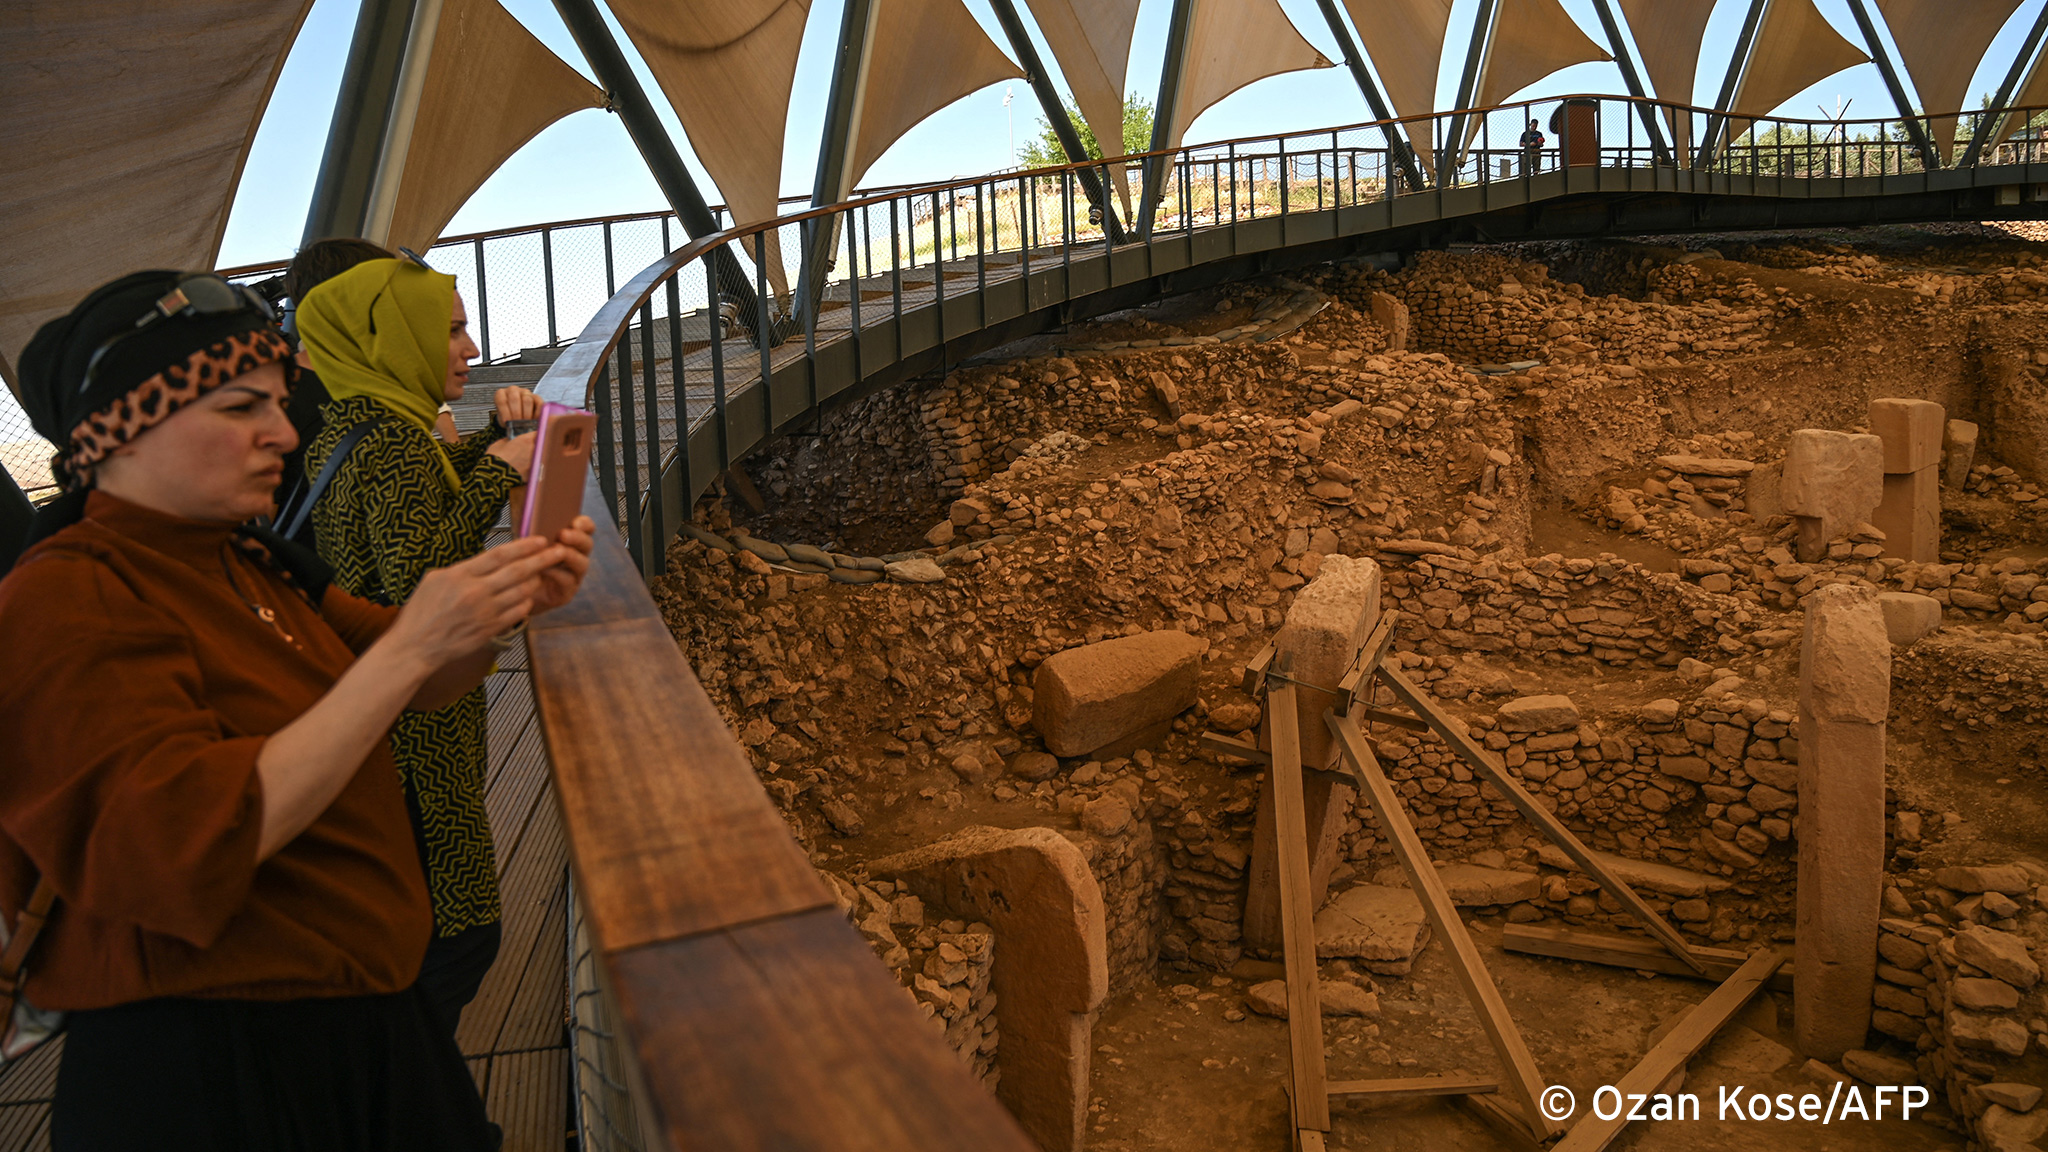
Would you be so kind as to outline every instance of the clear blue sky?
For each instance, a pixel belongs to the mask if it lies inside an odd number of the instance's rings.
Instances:
[[[289,256],[298,242],[353,25],[357,0],[316,0],[261,124],[231,216],[219,263],[228,266]],[[666,205],[615,116],[595,110],[574,114],[535,138],[484,185],[449,225],[451,234],[561,219],[662,208]],[[1011,117],[1018,141],[1036,133],[1040,115],[1028,86],[1021,83],[986,88],[939,112],[902,138],[878,163],[865,182],[874,186],[990,172],[1010,165]],[[1369,113],[1346,72],[1339,67],[1270,78],[1243,89],[1206,112],[1188,131],[1188,142],[1328,127],[1365,120]],[[814,0],[788,118],[783,185],[787,193],[809,190],[841,0]],[[1833,76],[1785,103],[1783,115],[1816,116],[1847,100],[1849,118],[1888,116],[1894,111],[1874,65],[1864,65]],[[1137,26],[1127,88],[1148,98],[1155,94],[1170,0],[1144,0]],[[1711,104],[1746,6],[1738,0],[1722,0],[1708,30],[1693,102]],[[1989,93],[2001,79],[2030,22],[2048,0],[2028,0],[2006,27],[1979,69],[1971,93]],[[549,0],[503,0],[507,8],[566,61],[588,71]],[[1623,91],[1620,75],[1613,64],[1587,64],[1564,70],[1530,89],[1527,95]],[[1439,90],[1439,107],[1449,107],[1476,0],[1457,0]],[[1333,61],[1339,54],[1314,0],[1280,0],[1302,34]],[[1822,11],[1851,43],[1862,44],[1845,0],[1816,0]],[[1593,39],[1604,43],[1591,0],[1561,0]],[[642,77],[687,157],[687,140],[643,68]],[[998,44],[1003,42],[986,0],[964,0]],[[708,200],[722,199],[699,167],[696,174]],[[1014,89],[1013,105],[1004,108],[1005,88]]]

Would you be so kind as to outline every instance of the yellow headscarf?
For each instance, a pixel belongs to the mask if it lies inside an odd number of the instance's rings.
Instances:
[[[444,394],[455,279],[405,259],[377,259],[364,262],[316,286],[297,304],[296,329],[314,370],[334,398],[368,396],[429,435],[450,489],[460,489],[460,479],[433,429]]]

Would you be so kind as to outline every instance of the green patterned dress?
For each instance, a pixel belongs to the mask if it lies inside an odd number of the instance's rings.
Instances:
[[[484,451],[503,434],[494,422],[488,431],[473,433],[446,451],[463,483],[459,491],[448,490],[432,436],[366,396],[333,401],[324,408],[325,426],[305,456],[308,474],[316,474],[347,429],[365,420],[378,421],[349,455],[312,512],[320,553],[334,567],[336,583],[351,593],[389,606],[405,603],[429,569],[447,566],[478,554],[519,478],[515,469]],[[481,687],[436,712],[402,712],[392,734],[394,756],[419,828],[438,938],[501,920],[500,895],[483,794],[487,762],[485,690]]]

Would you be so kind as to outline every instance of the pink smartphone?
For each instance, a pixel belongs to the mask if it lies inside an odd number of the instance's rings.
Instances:
[[[517,536],[540,535],[552,541],[580,512],[596,423],[595,413],[550,402],[545,404],[537,429],[535,448],[516,531]]]

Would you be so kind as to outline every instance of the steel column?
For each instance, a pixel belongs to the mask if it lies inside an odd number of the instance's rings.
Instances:
[[[1160,88],[1154,111],[1154,128],[1148,151],[1161,152],[1171,147],[1172,125],[1177,113],[1195,0],[1174,0],[1162,64]],[[1172,161],[1171,156],[1155,156],[1145,160],[1137,227],[1141,236],[1150,239],[1166,172]]]
[[[1727,121],[1733,99],[1749,63],[1758,30],[1772,0],[1751,0],[1744,25],[1738,37],[1723,84],[1702,136],[1694,167],[1704,169],[1712,160],[1717,147],[1717,138]]]
[[[1336,38],[1345,63],[1373,115],[1382,122],[1381,126],[1390,154],[1403,170],[1412,188],[1420,188],[1423,183],[1419,167],[1411,148],[1393,123],[1395,116],[1365,65],[1363,54],[1351,34],[1336,0],[1317,0],[1332,34]]]
[[[325,238],[363,236],[391,114],[398,97],[405,52],[418,6],[415,0],[362,0],[301,242],[301,247]]]
[[[1610,0],[1594,0],[1595,8],[1629,92],[1641,102],[1655,99],[1643,83],[1618,20],[1613,12]],[[1653,151],[1660,164],[1673,164],[1673,153],[1667,146],[1653,106],[1647,103],[1637,103],[1637,111],[1648,133]]]
[[[1479,0],[1479,4],[1449,128],[1437,154],[1438,187],[1447,187],[1462,158],[1467,110],[1471,105],[1482,82],[1498,9],[1498,0]]]
[[[688,235],[697,239],[720,230],[678,151],[593,0],[554,0],[554,5],[605,90],[608,110],[617,114]],[[745,324],[757,329],[764,311],[743,269],[725,246],[718,248],[714,260],[722,293],[737,300]]]
[[[870,58],[869,45],[881,0],[845,0],[820,146],[811,204],[813,208],[840,202],[849,194],[855,174],[849,170],[866,88]],[[814,311],[823,294],[827,264],[833,259],[837,218],[819,218],[804,224],[802,283],[804,306]]]
[[[1083,164],[1092,159],[1087,153],[1049,77],[1012,0],[991,0],[991,5],[1011,44],[1040,104],[1070,163]],[[1076,175],[1089,202],[1101,215],[1105,234],[1111,244],[1124,243],[1123,231],[1103,184],[1102,176],[1105,169],[1091,167],[1077,170]],[[1121,153],[1123,143],[1120,136],[1116,145]]]
[[[2003,111],[2010,103],[2048,29],[2048,5],[2044,5],[1992,102],[1993,115],[1983,116],[1958,167],[1969,167],[1976,164],[1984,147],[1991,144],[2007,116]]]
[[[1849,0],[1849,6],[1912,142],[1921,154],[1924,168],[1930,171],[1939,167],[1938,154],[1921,121],[1916,115],[1888,53],[1884,48],[1864,0]]]

